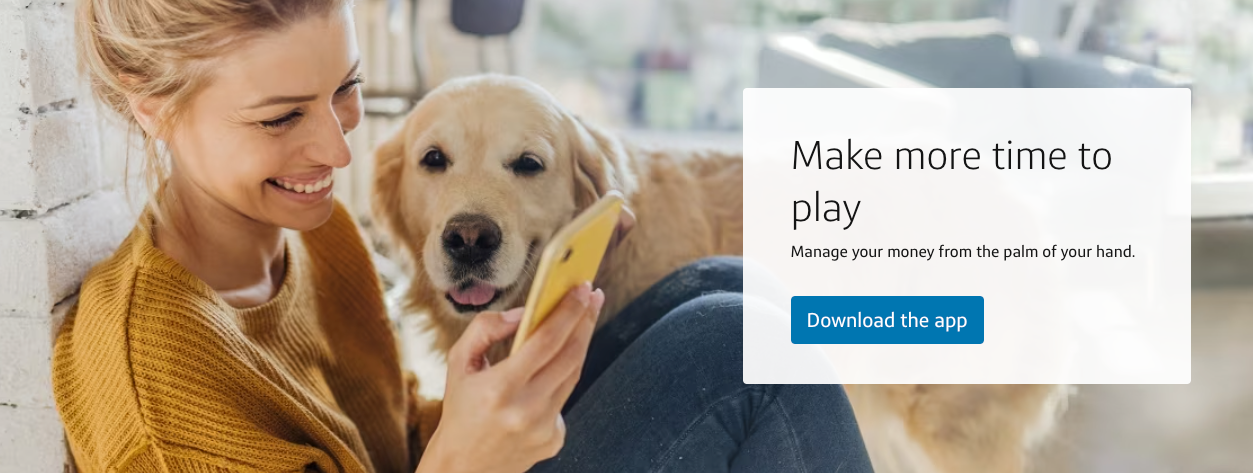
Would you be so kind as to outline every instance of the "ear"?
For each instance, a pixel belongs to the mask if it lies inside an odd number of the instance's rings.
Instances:
[[[621,142],[604,131],[583,121],[572,115],[567,115],[573,130],[572,134],[574,157],[574,166],[575,200],[577,208],[581,210],[590,206],[611,190],[618,190],[625,196],[631,196],[635,188],[635,177],[628,166],[628,154]],[[622,208],[610,247],[612,247],[635,226],[635,216],[628,201]]]
[[[408,265],[404,268],[411,279],[402,301],[407,312],[430,311],[438,302],[434,299],[436,292],[422,267],[421,242],[426,241],[421,229],[413,228],[406,224],[406,213],[403,206],[404,194],[402,187],[405,166],[406,144],[409,140],[405,135],[406,126],[402,125],[393,135],[374,150],[374,178],[371,196],[371,206],[373,222],[390,243],[390,247],[398,251],[401,261]],[[445,352],[456,339],[449,340],[449,330],[442,328],[434,331],[440,336],[438,342]],[[446,322],[431,320],[431,323],[446,324]],[[440,311],[431,311],[432,315],[437,315]]]
[[[165,103],[165,99],[158,97],[144,97],[133,94],[127,95],[128,106],[132,115],[147,136],[165,139],[159,135],[161,131],[156,128],[158,114]],[[140,79],[134,75],[125,74],[120,77],[121,82],[132,89],[136,88]]]
[[[574,156],[574,168],[575,200],[577,208],[581,210],[590,206],[611,190],[618,190],[625,196],[631,196],[635,188],[635,177],[628,165],[628,157],[627,152],[621,142],[607,133],[583,121],[572,115],[568,115],[572,130],[572,148]],[[635,226],[635,217],[628,200],[621,213],[614,237],[616,241]]]
[[[410,251],[408,233],[402,219],[400,183],[403,174],[405,146],[403,128],[377,148],[374,153],[374,180],[371,198],[371,205],[374,221],[380,229],[392,242],[394,247],[403,247],[406,252]]]
[[[574,189],[576,206],[580,210],[589,207],[608,191],[614,188],[610,176],[612,169],[606,162],[609,158],[599,142],[582,123],[576,120],[573,152]]]
[[[617,247],[625,236],[634,228],[636,221],[634,213],[629,206],[624,205],[619,214],[619,219],[616,225],[607,248],[612,249]]]

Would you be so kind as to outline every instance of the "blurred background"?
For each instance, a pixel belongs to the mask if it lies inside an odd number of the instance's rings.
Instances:
[[[363,157],[420,95],[450,78],[483,72],[515,73],[539,82],[574,112],[597,122],[648,139],[736,143],[741,122],[741,89],[748,87],[874,87],[927,85],[941,87],[1191,87],[1194,93],[1193,211],[1200,218],[1253,214],[1253,152],[1253,124],[1249,94],[1253,81],[1253,0],[611,0],[357,0],[358,33],[366,57],[369,124],[354,136],[354,147]]]
[[[1253,300],[1253,173],[1253,0],[381,0],[357,0],[357,27],[366,66],[367,123],[349,137],[358,159],[337,178],[337,191],[367,222],[371,150],[425,92],[454,77],[485,72],[514,73],[540,83],[577,114],[639,140],[663,145],[741,147],[741,90],[747,87],[1190,87],[1193,92],[1192,212],[1193,216],[1193,378],[1186,386],[1080,386],[1054,437],[1033,452],[1032,472],[1253,472]],[[425,380],[443,380],[436,366],[418,367]],[[412,345],[407,356],[418,365],[431,358]],[[423,390],[440,393],[443,385],[428,383]]]

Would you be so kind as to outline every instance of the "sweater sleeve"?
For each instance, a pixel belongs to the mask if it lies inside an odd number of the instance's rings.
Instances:
[[[251,470],[232,464],[224,459],[214,458],[204,454],[191,454],[171,451],[157,447],[150,443],[142,446],[129,458],[125,462],[110,469],[119,473],[240,473]]]
[[[52,373],[55,399],[75,461],[84,473],[111,471],[260,471],[297,472],[315,465],[318,472],[404,472],[409,460],[406,399],[394,343],[379,288],[364,247],[344,209],[337,207],[337,220],[288,240],[289,270],[279,294],[265,304],[243,310],[231,307],[206,284],[151,244],[152,218],[146,216],[112,257],[93,268],[80,289],[79,303],[67,316],[55,339]]]
[[[70,316],[57,341],[54,374],[58,404],[76,460],[82,471],[163,472],[302,471],[307,465],[318,464],[322,471],[340,471],[328,448],[344,448],[336,439],[317,424],[303,423],[289,394],[263,379],[259,372],[269,368],[255,360],[261,358],[224,324],[205,317],[207,309],[196,311],[181,305],[161,304],[137,296],[134,303],[118,308],[98,307],[95,295]],[[161,284],[147,293],[178,294],[163,278],[140,274],[138,284]]]
[[[236,465],[226,459],[213,457],[200,452],[180,452],[164,449],[147,444],[142,447],[125,463],[109,469],[110,472],[123,473],[254,473],[255,468]],[[311,464],[302,469],[303,473],[319,473],[323,471]]]

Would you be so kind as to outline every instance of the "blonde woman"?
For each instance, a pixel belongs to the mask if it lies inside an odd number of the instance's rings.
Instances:
[[[586,356],[604,294],[585,285],[573,290],[521,353],[490,367],[483,359],[487,348],[515,331],[521,311],[480,313],[451,351],[444,404],[421,410],[413,382],[406,382],[368,251],[351,217],[333,198],[332,170],[352,160],[344,136],[361,121],[360,60],[349,3],[343,0],[79,0],[77,27],[80,57],[97,99],[136,128],[145,139],[145,164],[154,195],[129,237],[85,278],[77,305],[57,336],[53,365],[54,394],[78,469],[85,472],[448,472],[587,471],[666,469],[823,470],[864,471],[869,467],[846,401],[839,387],[746,387],[739,381],[740,300],[734,292],[697,298],[702,291],[740,284],[738,261],[710,261],[686,270],[684,291],[655,289],[630,306]]]

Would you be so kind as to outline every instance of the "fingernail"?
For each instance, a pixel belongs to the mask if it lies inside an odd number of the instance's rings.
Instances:
[[[591,296],[591,285],[588,281],[580,285],[576,290],[576,299],[581,306],[588,306]]]
[[[595,291],[592,299],[594,307],[598,312],[602,308],[605,300],[605,296],[603,292],[599,287]]]
[[[523,315],[524,309],[520,307],[518,308],[511,309],[502,313],[501,316],[504,321],[511,323],[515,323],[519,321]]]
[[[595,319],[599,317],[604,301],[604,294],[599,288],[592,294],[591,303],[586,312],[590,318]]]

